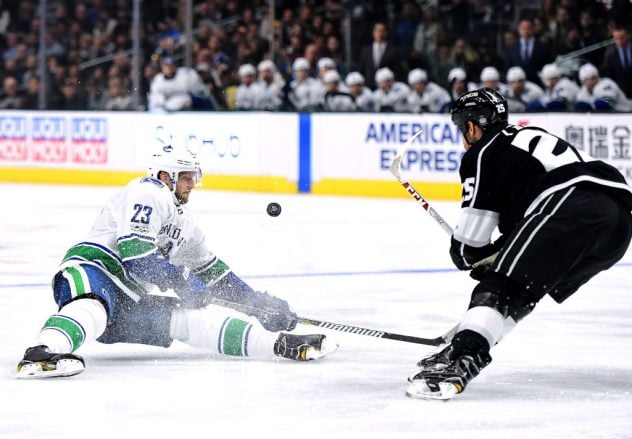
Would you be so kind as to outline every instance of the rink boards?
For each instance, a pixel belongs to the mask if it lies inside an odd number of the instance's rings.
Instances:
[[[392,159],[406,147],[401,174],[421,190],[426,198],[453,200],[460,199],[458,168],[463,151],[459,133],[446,115],[422,114],[271,113],[267,112],[184,112],[169,114],[156,114],[132,112],[38,112],[0,111],[0,181],[15,182],[120,185],[143,173],[149,156],[165,145],[187,148],[198,153],[204,173],[204,188],[253,192],[303,193],[392,197],[407,197],[406,193],[395,181],[389,170]],[[632,181],[631,133],[630,114],[595,114],[554,113],[550,114],[519,114],[509,119],[511,123],[540,126],[569,141],[594,157],[608,161],[620,169],[628,181]],[[407,143],[420,129],[422,133],[411,142]]]

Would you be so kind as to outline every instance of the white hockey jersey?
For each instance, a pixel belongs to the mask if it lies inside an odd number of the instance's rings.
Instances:
[[[576,83],[565,77],[562,77],[553,87],[552,89],[548,88],[545,91],[543,99],[543,104],[546,105],[553,101],[559,101],[565,106],[567,110],[571,110],[580,89]]]
[[[237,88],[235,95],[235,110],[254,110],[256,104],[257,86],[255,82],[254,82],[249,85],[244,84],[240,84]]]
[[[408,111],[415,113],[429,112],[434,113],[438,113],[444,110],[451,101],[449,92],[434,82],[427,82],[423,94],[420,95],[416,90],[412,89],[408,97]]]
[[[61,268],[74,265],[89,264],[101,269],[130,296],[136,300],[153,287],[138,279],[132,278],[123,265],[123,261],[145,257],[156,252],[174,265],[186,267],[206,281],[216,281],[231,270],[207,248],[204,235],[195,222],[192,214],[186,205],[179,204],[173,194],[165,184],[151,177],[143,177],[131,181],[126,187],[112,197],[100,213],[87,237],[81,242],[70,248],[64,258]]]
[[[590,93],[585,85],[582,86],[577,97],[577,102],[584,102],[590,104],[593,109],[595,108],[595,100],[600,99],[609,103],[615,111],[627,112],[632,111],[632,100],[629,100],[617,84],[616,82],[609,78],[600,78],[598,82],[594,87],[592,93]]]
[[[192,102],[191,96],[208,97],[209,93],[203,82],[195,70],[187,67],[178,67],[173,78],[166,78],[163,73],[158,73],[151,82],[148,97],[148,110],[156,112],[159,111],[177,111],[191,108]]]
[[[304,110],[308,110],[315,107],[320,103],[322,88],[318,80],[312,77],[308,77],[301,81],[294,79],[290,82],[290,87],[291,91],[289,97],[290,100],[294,106],[298,111]]]
[[[373,93],[373,99],[375,107],[375,111],[379,112],[382,111],[387,111],[404,112],[408,111],[408,103],[407,99],[411,90],[409,86],[401,82],[396,81],[388,91],[386,91],[381,88],[377,88]]]
[[[544,97],[544,90],[536,84],[530,81],[525,81],[524,88],[522,92],[518,97],[511,86],[506,97],[510,113],[513,112],[524,112],[527,110],[527,106],[536,103],[542,104],[542,101]]]

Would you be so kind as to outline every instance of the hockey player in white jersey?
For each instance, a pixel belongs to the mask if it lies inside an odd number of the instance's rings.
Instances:
[[[69,249],[53,279],[53,294],[59,310],[46,320],[33,346],[27,349],[17,368],[17,378],[69,376],[81,373],[85,369],[84,359],[75,353],[82,345],[97,340],[103,343],[136,343],[167,347],[176,339],[193,346],[227,355],[266,358],[280,357],[300,361],[320,358],[332,350],[323,334],[301,335],[289,333],[297,325],[297,317],[285,300],[254,290],[236,275],[225,262],[208,249],[204,236],[187,205],[192,190],[202,179],[196,157],[188,151],[165,147],[152,160],[146,177],[135,179],[111,198],[99,215],[87,237]],[[159,291],[174,291],[175,295],[154,294]]]
[[[311,111],[320,104],[319,98],[322,91],[319,85],[319,81],[309,75],[311,68],[309,61],[305,58],[300,57],[295,59],[292,65],[294,77],[289,84],[289,99],[293,106],[298,111]]]
[[[331,70],[324,74],[323,80],[326,87],[326,92],[322,103],[323,111],[332,112],[354,112],[358,110],[358,108],[352,95],[348,93],[340,91],[339,87],[341,80],[339,73],[335,70]]]
[[[257,73],[255,67],[251,64],[242,64],[238,70],[238,76],[241,83],[237,88],[235,95],[235,102],[234,106],[236,110],[255,110],[257,90],[258,86],[255,81]]]
[[[551,111],[568,111],[572,110],[577,96],[580,89],[576,83],[568,78],[563,76],[556,64],[548,64],[543,66],[540,75],[545,86],[545,93],[543,99],[543,103],[544,109]]]
[[[480,77],[480,87],[490,88],[500,93],[501,95],[506,96],[509,94],[509,86],[506,84],[500,81],[500,73],[495,67],[491,66],[486,66],[481,70]]]
[[[451,102],[450,96],[448,92],[436,83],[429,81],[425,70],[418,68],[410,71],[408,77],[408,83],[412,89],[408,97],[408,111],[415,113],[429,112],[432,113],[441,113],[447,111]]]
[[[463,68],[459,67],[455,67],[450,70],[448,74],[447,80],[450,85],[450,89],[449,91],[451,99],[454,102],[462,95],[469,91],[475,90],[477,88],[476,84],[470,81],[467,81],[467,73]]]
[[[421,359],[417,365],[422,369],[413,376],[407,394],[415,398],[448,399],[461,392],[493,360],[489,352],[500,340],[504,341],[513,327],[530,314],[544,296],[549,295],[556,303],[562,303],[598,273],[608,269],[624,256],[632,239],[632,189],[615,167],[591,157],[564,140],[536,127],[508,125],[508,110],[505,98],[492,89],[481,89],[462,95],[451,111],[452,121],[461,130],[464,150],[459,170],[463,190],[460,215],[451,240],[450,255],[457,268],[470,271],[472,277],[479,281],[472,292],[467,310],[451,343],[441,351]],[[501,235],[492,243],[492,236],[497,230]],[[480,266],[479,261],[494,261]]]
[[[616,82],[609,78],[601,78],[597,68],[592,64],[588,63],[581,66],[579,70],[579,80],[582,85],[573,108],[577,111],[614,111],[627,112],[632,111],[632,100],[627,99],[625,95]]]
[[[277,71],[276,65],[270,60],[263,60],[257,65],[258,77],[256,82],[255,95],[255,109],[266,111],[277,111],[281,109],[283,102],[283,89],[285,85],[285,81]]]
[[[507,96],[507,100],[509,111],[519,113],[540,110],[542,107],[542,100],[544,96],[544,91],[536,84],[526,79],[526,74],[522,68],[518,66],[513,66],[508,69],[506,76],[510,89]]]
[[[376,112],[404,112],[408,111],[408,104],[407,100],[411,90],[406,84],[395,80],[393,71],[386,66],[377,70],[375,74],[375,81],[377,85],[377,89],[373,93],[373,98]]]
[[[195,100],[210,100],[210,95],[205,85],[196,71],[193,69],[185,67],[176,67],[175,62],[173,58],[166,56],[161,61],[161,71],[152,79],[148,96],[148,110],[152,112],[169,112],[187,110],[193,109]]]
[[[365,79],[361,73],[357,72],[351,72],[346,76],[345,81],[346,84],[349,89],[349,94],[354,97],[358,111],[366,112],[370,112],[374,111],[373,93],[371,89],[365,86]]]

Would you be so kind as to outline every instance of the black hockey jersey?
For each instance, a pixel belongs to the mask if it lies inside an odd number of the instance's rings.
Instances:
[[[453,245],[460,245],[461,252],[466,251],[462,245],[478,248],[488,245],[497,226],[501,234],[509,233],[522,218],[532,212],[545,197],[554,192],[573,185],[591,185],[609,194],[632,210],[632,190],[618,170],[605,162],[597,160],[563,140],[539,128],[508,125],[497,129],[487,130],[481,140],[471,146],[463,156],[460,168],[462,187],[462,211],[453,236]]]

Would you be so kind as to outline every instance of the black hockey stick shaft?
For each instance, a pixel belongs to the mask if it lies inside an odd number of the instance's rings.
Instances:
[[[440,346],[444,344],[449,343],[456,332],[457,326],[442,336],[430,339],[399,334],[378,330],[331,322],[298,317],[298,322],[302,324],[320,327],[321,328],[354,334],[386,339],[431,346]]]

